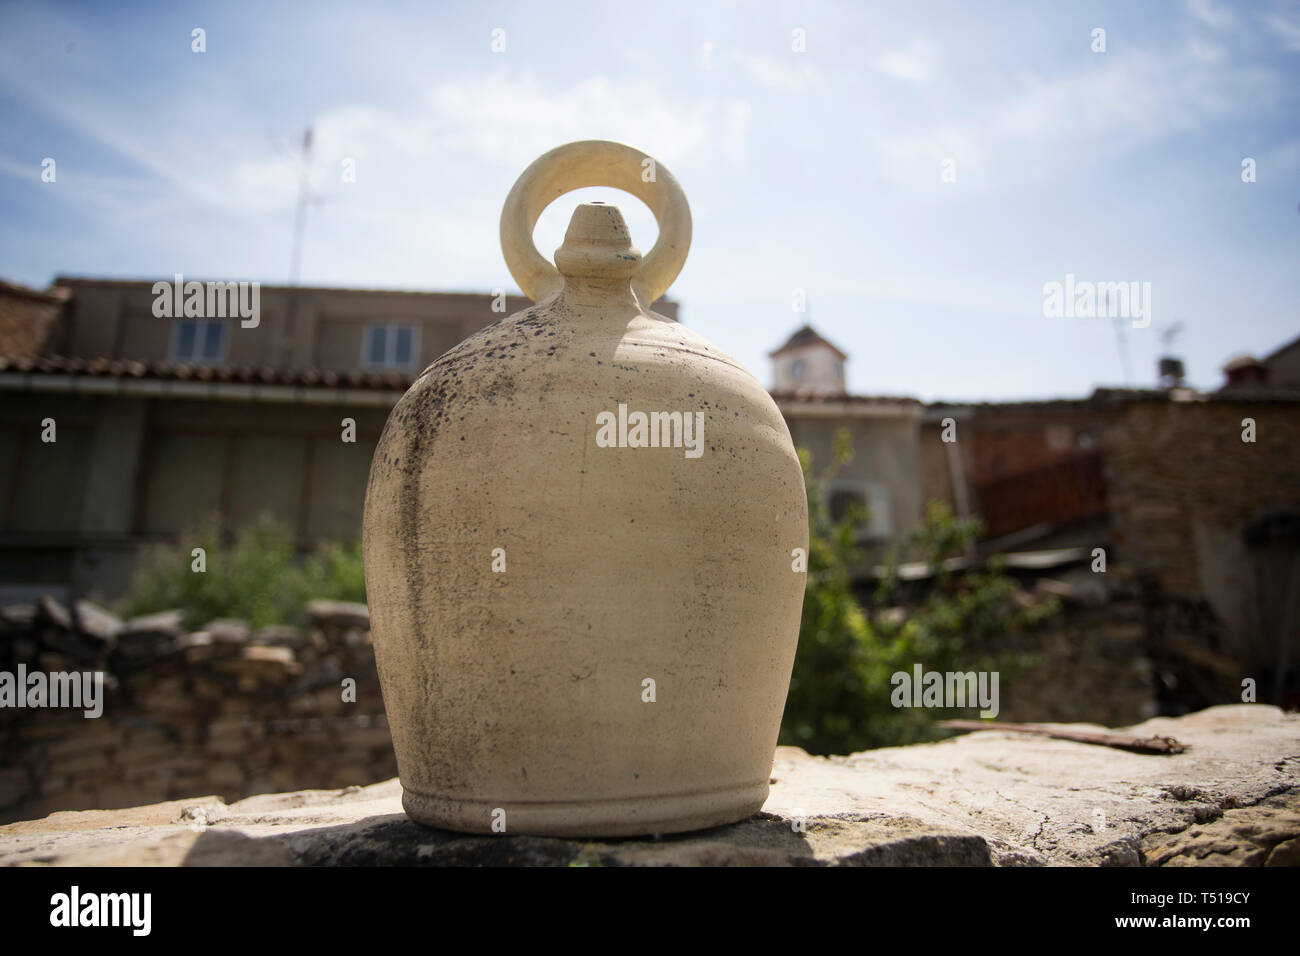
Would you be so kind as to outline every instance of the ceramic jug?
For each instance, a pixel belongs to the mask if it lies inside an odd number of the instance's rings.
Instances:
[[[625,144],[585,140],[559,147],[538,158],[514,185],[501,215],[501,243],[510,272],[534,305],[470,336],[427,368],[392,410],[373,457],[364,511],[364,565],[374,647],[408,815],[423,823],[464,832],[613,837],[674,832],[738,821],[764,804],[797,641],[805,577],[795,550],[808,548],[803,477],[786,424],[768,393],[745,369],[690,328],[648,310],[682,269],[691,238],[691,216],[680,185],[663,165]],[[558,195],[586,185],[620,188],[643,200],[659,221],[659,239],[644,258],[633,245],[618,207],[593,202],[577,207],[553,266],[537,252],[530,237],[539,215]]]

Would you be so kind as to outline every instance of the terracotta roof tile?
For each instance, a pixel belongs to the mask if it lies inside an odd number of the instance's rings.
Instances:
[[[86,359],[55,356],[0,356],[0,373],[111,378],[124,378],[325,388],[345,386],[350,388],[388,390],[405,390],[414,382],[418,372],[372,371],[350,370],[341,374],[330,370],[313,368],[277,369],[270,366],[203,366],[169,362],[146,362],[97,358]]]
[[[776,402],[800,402],[826,404],[898,405],[922,405],[917,398],[901,396],[861,395],[828,392],[811,388],[788,390],[773,390],[768,392]]]
[[[769,353],[769,357],[775,357],[788,351],[814,345],[823,345],[830,348],[843,359],[848,359],[847,355],[832,343],[827,340],[817,332],[810,325],[806,325],[794,332],[784,344],[777,349]]]

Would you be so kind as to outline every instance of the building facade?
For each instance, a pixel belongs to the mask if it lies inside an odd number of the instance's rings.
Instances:
[[[0,603],[45,594],[115,599],[128,588],[141,548],[153,542],[175,541],[214,520],[228,537],[266,513],[287,526],[304,550],[321,541],[356,539],[370,460],[388,412],[422,369],[464,337],[529,304],[523,297],[264,286],[257,289],[257,320],[242,317],[232,296],[224,318],[184,313],[168,292],[169,283],[59,278],[50,292],[0,287],[0,332],[5,333],[0,382]],[[676,303],[660,301],[655,310],[675,318]],[[189,311],[212,315],[208,302]]]
[[[858,535],[867,568],[879,563],[894,544],[905,539],[920,523],[924,505],[923,490],[919,482],[919,440],[923,405],[913,398],[854,395],[847,392],[845,374],[848,355],[807,324],[771,353],[773,382],[772,395],[788,425],[795,446],[809,452],[813,476],[824,479],[831,516],[838,519],[852,502],[865,511],[867,517]],[[841,434],[847,437],[852,458],[836,465],[835,446]]]

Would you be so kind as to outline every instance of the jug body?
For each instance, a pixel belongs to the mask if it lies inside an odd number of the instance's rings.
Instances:
[[[367,489],[363,544],[373,641],[408,814],[420,822],[461,831],[603,837],[674,832],[741,820],[763,806],[795,650],[805,577],[792,569],[792,549],[808,547],[803,476],[785,423],[770,396],[748,372],[697,333],[642,306],[659,280],[647,279],[616,208],[581,205],[556,257],[560,278],[536,293],[542,301],[473,335],[434,362],[395,406],[376,450]]]

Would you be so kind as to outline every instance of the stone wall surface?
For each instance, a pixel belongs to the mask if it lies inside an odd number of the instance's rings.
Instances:
[[[1116,555],[1141,578],[1167,596],[1212,609],[1223,633],[1216,649],[1237,660],[1260,687],[1260,700],[1293,707],[1300,699],[1295,661],[1300,661],[1300,632],[1295,626],[1297,582],[1300,578],[1300,400],[1252,400],[1248,395],[1240,400],[1133,402],[1111,417],[1102,438],[1111,528]],[[1243,441],[1244,420],[1254,421],[1254,442]]]
[[[395,775],[396,767],[368,634],[368,613],[363,605],[313,601],[305,629],[276,627],[252,633],[241,621],[214,621],[194,633],[181,628],[177,611],[124,622],[82,600],[66,609],[47,597],[33,606],[0,608],[0,672],[13,672],[18,663],[46,671],[104,670],[107,682],[103,717],[86,720],[77,709],[0,709],[0,823],[66,810],[117,808],[212,794],[231,802],[254,794],[371,784]],[[1241,666],[1215,655],[1192,621],[1146,619],[1122,573],[1094,575],[1085,566],[1058,570],[1018,596],[1027,603],[1050,593],[1062,602],[1062,614],[1047,625],[1028,630],[997,648],[1022,665],[1001,671],[998,720],[1017,722],[1080,722],[1127,726],[1160,713],[1178,714],[1240,697]],[[355,702],[343,701],[342,679],[356,680]],[[942,716],[974,717],[975,709]]]
[[[364,787],[255,796],[229,805],[214,796],[111,811],[66,812],[0,827],[0,863],[8,865],[1166,865],[1300,865],[1300,716],[1268,705],[1230,705],[1176,718],[1155,718],[1130,729],[1133,734],[1174,736],[1189,749],[1177,755],[1143,755],[1090,744],[989,730],[937,743],[871,751],[838,758],[813,758],[797,748],[777,748],[771,794],[762,812],[740,823],[690,834],[619,840],[564,840],[514,835],[508,832],[494,836],[467,836],[419,826],[402,814],[397,780]]]
[[[276,790],[368,784],[397,773],[369,637],[369,619],[365,605],[320,601],[309,604],[306,628],[272,627],[254,633],[240,620],[213,621],[194,633],[183,630],[178,610],[125,621],[84,600],[66,608],[46,597],[36,604],[0,610],[0,671],[101,672],[105,677],[103,715],[86,719],[81,708],[0,708],[0,820],[22,819],[65,809],[125,807],[167,799],[216,793],[228,801]],[[344,700],[343,680],[355,680],[355,699]]]
[[[1126,406],[1107,423],[1102,444],[1113,533],[1124,560],[1140,572],[1154,576],[1168,593],[1189,598],[1204,598],[1207,580],[1227,574],[1242,560],[1241,530],[1252,520],[1271,512],[1300,512],[1300,402],[1254,402],[1245,400],[1205,402],[1137,402]],[[1242,421],[1250,417],[1256,422],[1255,443],[1242,441]]]

